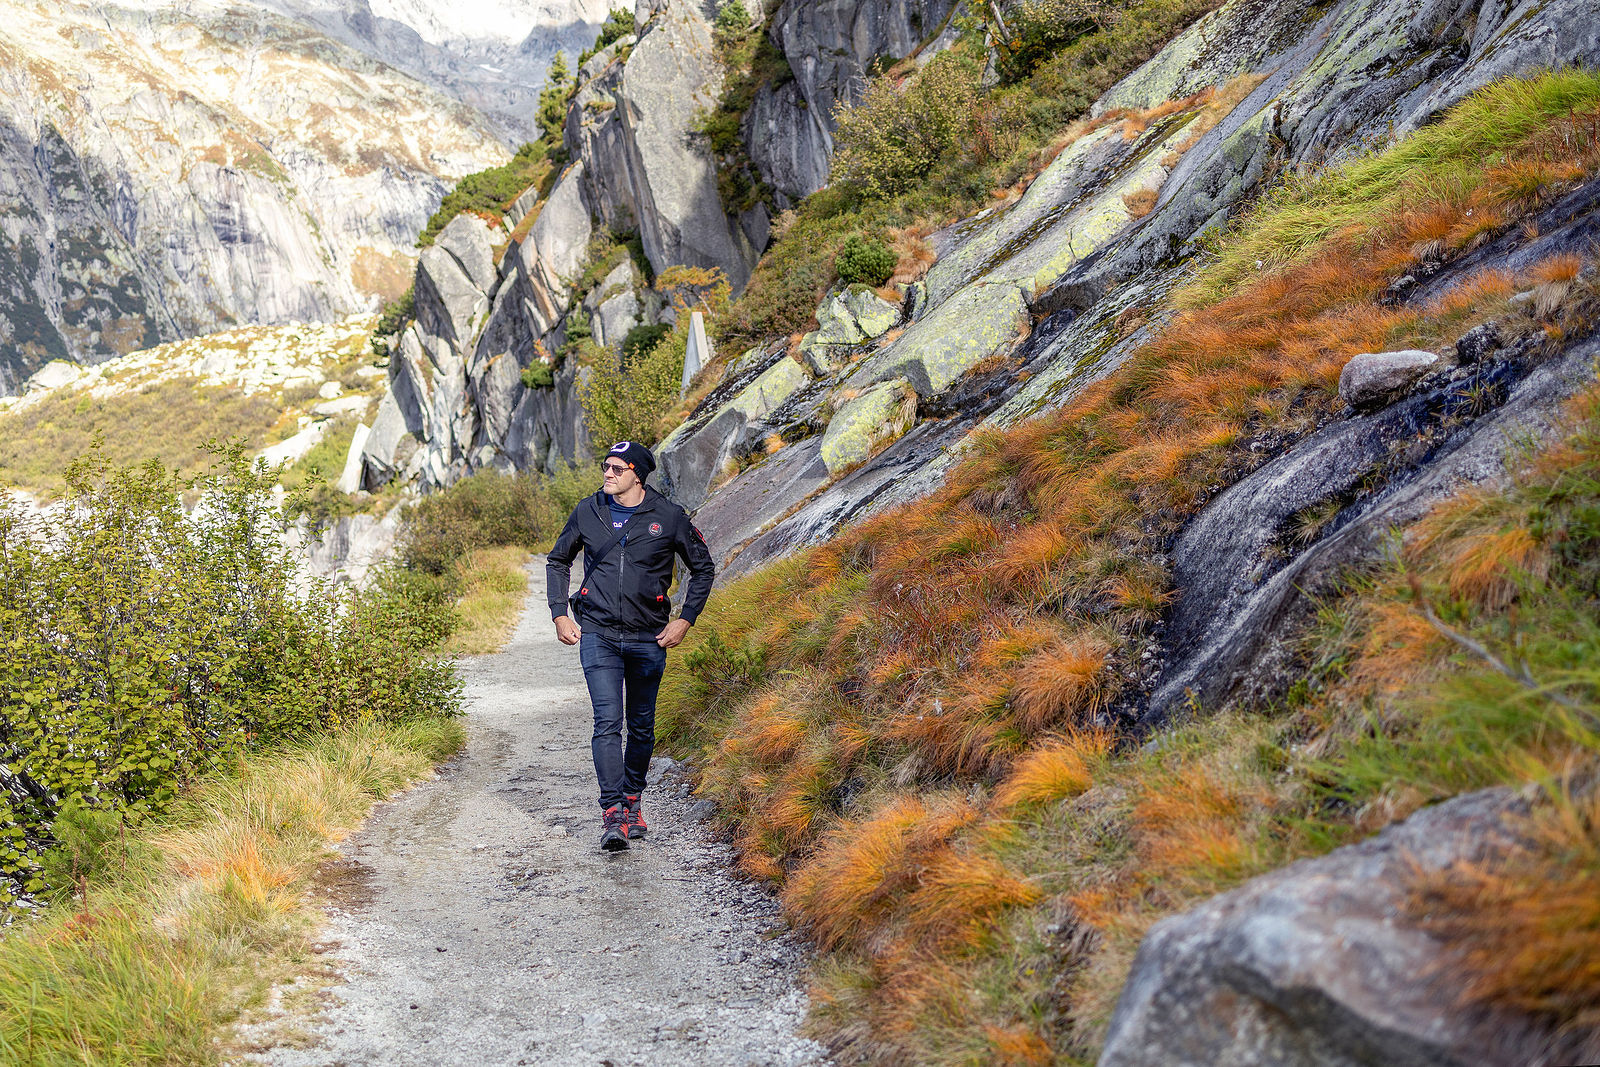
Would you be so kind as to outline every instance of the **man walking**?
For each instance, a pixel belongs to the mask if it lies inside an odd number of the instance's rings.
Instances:
[[[656,465],[652,453],[640,444],[624,441],[612,446],[603,462],[603,488],[576,507],[548,556],[548,598],[558,638],[567,645],[580,644],[580,657],[594,710],[593,756],[603,813],[601,847],[609,852],[628,848],[629,839],[647,831],[639,803],[654,745],[655,702],[669,649],[679,644],[705,605],[714,577],[714,563],[704,541],[684,510],[644,484]],[[675,555],[684,559],[690,575],[679,619],[669,621]],[[581,545],[585,559],[584,576],[577,592],[568,598],[570,567]],[[626,750],[621,740],[626,723]]]

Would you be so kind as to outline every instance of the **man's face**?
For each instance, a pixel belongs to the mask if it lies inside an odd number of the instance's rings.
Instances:
[[[629,467],[618,460],[609,458],[602,463],[604,479],[603,487],[606,494],[615,495],[626,493],[639,484],[638,475]]]

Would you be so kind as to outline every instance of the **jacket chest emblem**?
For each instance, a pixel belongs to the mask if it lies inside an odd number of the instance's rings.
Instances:
[[[660,524],[652,521],[648,528],[650,535],[659,535],[662,528]]]

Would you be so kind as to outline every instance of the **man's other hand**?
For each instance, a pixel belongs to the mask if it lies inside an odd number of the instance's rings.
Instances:
[[[560,641],[567,645],[575,645],[579,643],[581,636],[581,630],[573,620],[567,616],[556,617],[554,622],[557,635]]]
[[[656,637],[657,644],[664,649],[670,649],[680,644],[685,637],[690,627],[690,622],[680,618],[671,621]]]

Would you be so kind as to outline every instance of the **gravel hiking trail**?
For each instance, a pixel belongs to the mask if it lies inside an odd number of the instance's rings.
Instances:
[[[500,654],[465,659],[467,746],[438,776],[379,808],[325,868],[322,892],[331,917],[323,932],[333,982],[313,998],[279,988],[273,1002],[287,1007],[239,1033],[246,1061],[288,1067],[336,1065],[791,1065],[827,1063],[822,1047],[795,1034],[808,1005],[799,983],[807,958],[803,941],[785,928],[770,892],[730,875],[731,852],[704,821],[709,802],[693,800],[680,766],[655,760],[643,804],[651,832],[626,852],[602,853],[589,743],[592,716],[576,650],[558,643],[545,610],[543,557],[531,564],[530,592],[510,645]],[[309,1018],[291,1005],[312,1002]]]

